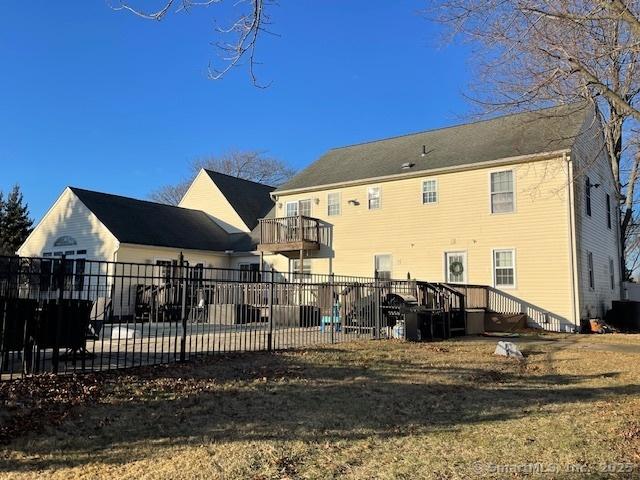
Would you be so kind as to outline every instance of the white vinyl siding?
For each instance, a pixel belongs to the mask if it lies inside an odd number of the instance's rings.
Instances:
[[[340,193],[336,192],[327,194],[327,216],[335,216],[340,215],[341,211],[340,200]]]
[[[506,171],[492,172],[490,176],[491,200],[491,213],[508,213],[514,211],[514,191],[513,170],[504,170]]]
[[[493,254],[494,276],[494,283],[495,287],[515,287],[516,283],[515,253],[515,249],[502,249],[498,250],[494,250]]]
[[[437,180],[425,180],[422,184],[422,204],[428,204],[437,203]]]
[[[368,207],[369,210],[379,209],[381,206],[381,200],[380,187],[370,187],[367,189]]]

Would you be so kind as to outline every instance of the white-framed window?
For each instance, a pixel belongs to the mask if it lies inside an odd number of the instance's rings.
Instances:
[[[285,208],[285,212],[287,217],[297,217],[299,213],[298,203],[299,202],[296,201],[292,202],[287,202]]]
[[[491,202],[491,213],[507,213],[515,211],[514,185],[513,170],[505,170],[503,171],[491,172],[490,176]]]
[[[340,201],[340,197],[341,197],[339,192],[333,192],[327,194],[327,212],[328,216],[335,216],[340,215],[341,211]]]
[[[300,259],[292,259],[290,263],[290,273],[295,275],[310,276],[312,271],[311,264],[309,260],[304,261],[302,265],[302,271],[301,268],[301,264]]]
[[[432,204],[437,203],[438,200],[437,195],[437,182],[435,179],[433,179],[422,181],[422,204]]]
[[[392,260],[392,256],[389,254],[379,254],[374,256],[374,268],[377,275],[379,279],[392,279],[392,266],[393,268]]]
[[[593,258],[593,253],[591,252],[587,252],[587,265],[588,273],[589,287],[592,289],[596,288],[595,287],[594,269]]]
[[[307,216],[307,217],[311,216],[312,208],[312,203],[311,199],[305,199],[299,201],[299,212],[301,216]]]
[[[453,252],[445,252],[445,277],[447,283],[467,283],[467,255],[466,251],[455,251]]]
[[[615,288],[615,275],[614,260],[611,258],[609,258],[609,267],[610,285],[612,290],[616,289]]]
[[[255,282],[259,281],[260,275],[260,267],[259,263],[239,263],[240,277],[240,281],[251,282]]]
[[[288,217],[307,216],[311,216],[312,203],[311,199],[304,199],[297,201],[291,201],[286,203],[286,216]]]
[[[494,280],[494,287],[515,287],[516,283],[515,251],[514,249],[513,249],[494,249],[493,254]]]
[[[368,205],[368,210],[379,209],[381,206],[381,198],[380,187],[369,187],[367,191]]]

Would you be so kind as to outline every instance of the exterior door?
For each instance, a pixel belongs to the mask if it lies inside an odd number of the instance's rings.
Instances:
[[[457,252],[445,252],[445,278],[448,283],[467,283],[467,254],[463,251]]]

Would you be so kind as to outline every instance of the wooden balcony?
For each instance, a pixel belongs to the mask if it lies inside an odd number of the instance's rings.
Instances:
[[[258,247],[260,251],[275,253],[282,253],[306,250],[318,250],[320,247],[320,223],[318,219],[304,216],[297,216],[295,217],[286,217],[266,219],[260,219],[260,243]]]

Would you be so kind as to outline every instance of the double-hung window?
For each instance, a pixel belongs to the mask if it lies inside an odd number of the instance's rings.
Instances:
[[[513,171],[511,170],[492,172],[490,177],[491,191],[491,213],[508,213],[514,211],[514,190]]]
[[[380,187],[369,187],[367,191],[368,201],[368,209],[370,210],[379,209],[381,206],[381,200]]]
[[[437,203],[437,180],[425,180],[422,184],[422,204],[430,204]]]
[[[512,249],[504,249],[502,250],[494,250],[494,282],[496,287],[515,287],[516,278],[515,273],[515,251]]]
[[[334,192],[332,193],[328,193],[327,198],[327,212],[328,216],[333,216],[340,215],[340,192]]]

